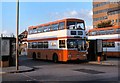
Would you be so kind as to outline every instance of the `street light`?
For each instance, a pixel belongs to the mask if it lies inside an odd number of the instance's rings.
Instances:
[[[17,4],[16,8],[17,6],[16,11],[17,11],[16,16],[16,70],[19,70],[19,65],[18,67],[19,63],[18,65],[19,60],[18,59],[19,55],[18,50],[19,43],[18,40],[19,28],[19,0],[17,0]]]

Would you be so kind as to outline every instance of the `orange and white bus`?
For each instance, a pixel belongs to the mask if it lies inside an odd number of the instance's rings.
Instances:
[[[85,60],[87,59],[86,52],[87,54],[86,40],[85,25],[84,20],[73,18],[68,18],[66,19],[59,20],[52,22],[50,22],[48,23],[35,26],[30,26],[28,29],[28,33],[29,33],[27,38],[28,44],[28,57],[31,58],[36,59],[53,60],[54,62],[61,61],[65,62],[69,60],[77,60],[77,59],[81,60]]]
[[[106,56],[115,57],[120,57],[120,26],[111,26],[113,27],[99,28],[94,28],[90,30],[89,29],[88,36],[89,34],[88,39],[88,40],[95,39],[102,39],[103,41],[103,50],[104,54],[108,55]]]

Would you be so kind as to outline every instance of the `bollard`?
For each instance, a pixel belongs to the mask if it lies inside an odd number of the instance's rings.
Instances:
[[[101,57],[99,55],[97,58],[98,63],[100,63],[101,59]]]

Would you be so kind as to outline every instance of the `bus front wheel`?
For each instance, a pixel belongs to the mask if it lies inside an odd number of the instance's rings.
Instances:
[[[53,55],[53,62],[57,63],[58,61],[58,56],[55,52]]]

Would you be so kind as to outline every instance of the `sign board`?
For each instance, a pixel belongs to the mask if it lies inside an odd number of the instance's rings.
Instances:
[[[103,51],[102,46],[102,40],[98,39],[97,42],[97,52],[102,52]]]
[[[1,52],[2,56],[8,56],[10,51],[10,41],[8,40],[4,40],[4,38],[1,42]]]

